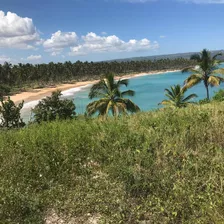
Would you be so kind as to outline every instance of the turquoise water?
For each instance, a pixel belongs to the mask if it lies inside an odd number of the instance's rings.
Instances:
[[[135,96],[130,98],[141,108],[142,111],[146,111],[159,108],[158,104],[167,97],[164,96],[164,89],[176,84],[183,84],[184,80],[190,75],[189,73],[183,74],[180,72],[172,72],[170,73],[158,74],[131,78],[128,88],[133,90],[137,93]],[[88,95],[90,87],[84,89],[79,92],[76,92],[73,98],[76,105],[76,109],[77,113],[84,113],[86,105],[90,102],[92,102],[88,99]],[[193,87],[186,92],[186,96],[192,93],[196,93],[199,97],[195,99],[197,101],[206,98],[206,91],[203,83],[201,83],[194,87]],[[214,91],[219,91],[217,90],[224,87],[224,83],[219,87],[214,87],[209,89],[211,98],[214,94]]]
[[[130,98],[141,108],[142,111],[146,111],[155,109],[159,108],[158,104],[167,97],[164,96],[164,89],[176,84],[180,84],[183,85],[184,80],[191,74],[189,73],[182,74],[181,72],[170,72],[166,73],[151,75],[147,75],[133,78],[129,79],[129,84],[128,89],[132,89],[136,92],[135,96]],[[77,114],[84,114],[87,104],[92,101],[88,99],[88,95],[91,85],[90,86],[79,88],[74,88],[63,92],[64,97],[69,99],[73,99],[76,106],[76,110]],[[200,84],[190,89],[186,92],[186,96],[192,93],[195,93],[199,96],[196,99],[196,101],[206,98],[206,91],[202,82]],[[31,113],[30,114],[31,107],[34,107],[38,101],[34,101],[28,103],[24,105],[24,108],[22,112],[22,116],[26,121],[29,120]],[[209,89],[211,98],[214,95],[214,91],[218,91],[220,88],[224,88],[224,83],[219,87],[214,87]],[[220,67],[224,68],[224,64]],[[123,88],[124,91],[127,88]]]

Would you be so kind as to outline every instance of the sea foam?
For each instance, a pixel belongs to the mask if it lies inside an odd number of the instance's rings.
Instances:
[[[87,88],[91,87],[93,85],[89,84],[84,86],[72,88],[64,91],[62,91],[62,96],[63,98],[75,96],[75,93],[78,92],[79,92],[86,89]],[[41,99],[39,100],[35,100],[25,103],[24,104],[24,105],[21,111],[23,116],[25,115],[26,116],[31,113],[31,109],[35,107],[39,102]]]
[[[62,91],[62,95],[63,97],[74,96],[74,93],[79,92],[93,85],[89,84],[84,86],[72,88],[64,91]]]

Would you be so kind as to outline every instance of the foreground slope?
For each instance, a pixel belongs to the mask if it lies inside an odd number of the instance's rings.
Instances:
[[[0,136],[0,223],[63,223],[125,223],[224,223],[224,103],[197,106],[176,110],[164,110],[155,112],[141,113],[128,117],[122,117],[118,119],[111,118],[105,121],[98,119],[48,123],[32,126],[16,131],[2,132]]]

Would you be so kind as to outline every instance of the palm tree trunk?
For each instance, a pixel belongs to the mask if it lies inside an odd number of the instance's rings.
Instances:
[[[209,91],[208,84],[207,80],[204,80],[204,84],[206,89],[207,99],[208,101],[210,97],[209,96]]]
[[[206,88],[207,98],[209,101],[210,96],[209,98],[209,90],[207,85]]]

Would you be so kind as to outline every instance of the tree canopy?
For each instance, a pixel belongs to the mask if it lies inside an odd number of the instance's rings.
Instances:
[[[206,90],[207,99],[209,100],[209,91],[208,87],[211,86],[211,87],[220,85],[220,82],[224,82],[224,78],[219,76],[220,74],[224,75],[224,70],[223,68],[219,68],[220,63],[222,62],[216,58],[222,54],[217,54],[212,57],[211,52],[206,49],[204,49],[200,54],[196,54],[192,55],[191,59],[196,61],[198,66],[194,67],[188,67],[182,70],[182,72],[189,72],[193,73],[185,80],[185,87],[183,88],[190,88],[202,82],[203,82],[204,85]]]
[[[132,112],[133,113],[139,111],[140,109],[136,104],[129,99],[123,97],[128,96],[134,96],[135,92],[132,90],[123,91],[123,93],[120,89],[122,85],[123,85],[127,87],[128,85],[128,80],[126,79],[115,81],[114,76],[112,73],[110,73],[104,76],[99,82],[93,85],[90,91],[89,95],[89,99],[98,98],[98,100],[94,101],[87,105],[87,114],[90,115],[94,115],[97,111],[99,115],[106,115],[110,112],[115,116],[117,116],[122,113],[124,114],[128,112]]]
[[[1,119],[0,117],[1,124],[0,122],[1,127],[8,128],[18,128],[26,126],[21,117],[21,110],[23,107],[24,102],[22,102],[17,105],[8,97],[9,98],[5,101],[4,102],[2,98],[1,100],[0,113]]]
[[[51,96],[43,99],[38,103],[32,111],[34,114],[34,121],[39,123],[43,121],[52,121],[57,119],[61,120],[74,118],[73,117],[76,115],[75,110],[75,105],[72,100],[65,99],[61,99],[61,91],[54,91]]]

